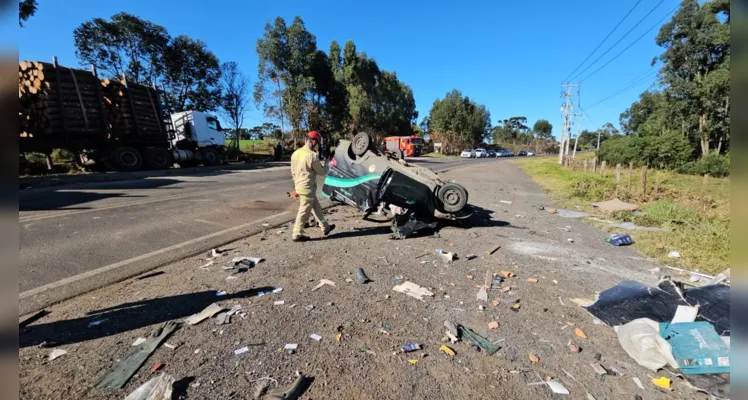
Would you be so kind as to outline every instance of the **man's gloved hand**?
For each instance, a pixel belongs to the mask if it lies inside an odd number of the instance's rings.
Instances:
[[[290,191],[292,192],[287,192],[287,195],[292,198],[298,198],[298,194],[294,191]]]

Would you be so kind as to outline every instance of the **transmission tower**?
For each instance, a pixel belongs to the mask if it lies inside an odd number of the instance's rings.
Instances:
[[[571,136],[573,124],[574,112],[574,107],[573,98],[579,96],[579,84],[562,84],[562,88],[563,89],[561,96],[563,99],[561,111],[563,116],[563,125],[560,144],[558,161],[559,165],[564,163],[564,157],[568,156],[569,148],[569,143],[571,140]]]

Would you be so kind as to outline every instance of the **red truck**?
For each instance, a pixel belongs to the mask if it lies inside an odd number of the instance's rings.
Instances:
[[[421,155],[424,143],[423,138],[414,135],[412,136],[393,136],[384,138],[384,145],[387,151],[401,150],[406,157],[417,157]]]

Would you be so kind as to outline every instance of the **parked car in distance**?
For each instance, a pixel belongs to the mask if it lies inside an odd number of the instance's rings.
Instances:
[[[517,155],[520,156],[527,156],[527,152],[524,150],[520,150],[522,151],[519,151]]]
[[[503,149],[498,151],[500,157],[509,157],[513,156],[513,152],[509,150]]]
[[[487,157],[492,158],[497,157],[497,152],[493,150],[487,150]]]
[[[486,150],[482,148],[479,148],[475,150],[476,156],[478,158],[484,158],[488,156]]]
[[[474,150],[470,149],[465,149],[467,150],[463,150],[463,151],[460,155],[461,158],[474,158],[476,157],[476,153]]]
[[[530,156],[534,156],[537,154],[533,151],[528,151],[526,152],[527,154],[525,155]]]

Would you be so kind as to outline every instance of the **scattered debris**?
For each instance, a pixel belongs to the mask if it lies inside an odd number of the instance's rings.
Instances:
[[[653,378],[652,381],[655,385],[661,388],[666,389],[670,389],[672,381],[669,379],[665,377],[661,377],[657,378]]]
[[[510,309],[515,312],[518,312],[520,310],[521,306],[522,305],[518,302],[516,302]]]
[[[230,323],[230,317],[227,312],[222,312],[218,314],[217,314],[215,318],[216,325],[221,325],[225,324]]]
[[[601,365],[597,363],[590,363],[590,366],[597,375],[600,376],[607,375],[608,371]]]
[[[638,209],[638,207],[636,204],[628,203],[622,201],[617,198],[607,201],[592,203],[590,205],[597,208],[602,211],[606,212],[625,211],[634,211]]]
[[[507,271],[500,271],[501,275],[506,278],[510,278],[516,276],[513,272]]]
[[[63,349],[53,349],[48,356],[48,361],[52,361],[68,353],[68,351]]]
[[[502,247],[499,245],[492,249],[492,250],[486,252],[490,255],[492,255],[496,252]]]
[[[468,254],[467,256],[466,254],[466,259],[469,260],[471,260],[477,258],[477,255],[472,254]]]
[[[569,347],[570,351],[573,353],[578,353],[580,352],[580,348],[579,346],[575,344],[571,344]]]
[[[487,289],[491,287],[493,278],[493,275],[490,270],[487,270],[486,277],[483,285],[479,291],[476,297],[478,301],[487,301],[488,299]]]
[[[445,252],[444,250],[440,249],[436,249],[436,254],[441,256],[445,261],[449,261],[450,262],[456,259],[456,254],[451,252]]]
[[[210,318],[224,310],[224,308],[220,306],[216,303],[213,303],[204,309],[204,310],[185,319],[184,322],[190,325],[194,325],[199,323],[208,318]]]
[[[408,362],[412,365],[414,365],[418,363],[418,360],[414,359],[409,359]]]
[[[447,329],[446,334],[452,344],[457,343],[459,340],[459,332],[456,325],[450,321],[446,320],[445,322],[444,320],[444,325]]]
[[[163,373],[156,377],[152,378],[125,397],[125,400],[160,400],[171,399],[173,387],[175,380],[171,375]]]
[[[564,394],[568,395],[570,393],[569,391],[563,384],[556,380],[550,380],[546,382],[553,392],[553,393],[560,394]]]
[[[587,299],[573,298],[575,299],[569,299],[576,304],[581,307],[588,307],[592,305],[596,302],[595,300]]]
[[[357,280],[359,284],[365,284],[370,281],[370,280],[365,273],[362,268],[357,268],[356,272],[357,276]]]
[[[681,323],[694,322],[697,316],[699,309],[698,305],[692,307],[688,306],[678,305],[674,316],[671,323]]]
[[[570,243],[574,243],[574,239],[570,238],[567,238],[567,241]]]
[[[679,258],[681,257],[678,251],[671,251],[668,253],[668,257],[671,258]]]
[[[531,277],[532,278],[528,278],[528,281],[532,283],[537,283],[538,281],[538,279],[537,278]]]
[[[209,261],[209,262],[199,267],[199,269],[200,269],[204,270],[209,271],[208,267],[212,266],[214,263],[213,261]]]
[[[165,364],[162,363],[162,362],[158,362],[151,368],[151,372],[154,373],[158,371],[163,368]]]
[[[488,355],[492,355],[497,352],[500,348],[499,346],[492,343],[485,338],[479,335],[470,329],[461,325],[457,324],[456,327],[459,334],[458,337],[463,337],[475,346],[476,346],[486,353]]]
[[[285,303],[285,301],[283,300],[278,300],[274,302],[274,305],[284,305]]]
[[[540,358],[536,355],[533,353],[529,353],[529,360],[534,364],[536,364],[540,362]]]
[[[641,381],[638,377],[632,377],[632,379],[639,389],[643,390],[645,389]]]
[[[146,338],[142,337],[138,337],[132,344],[131,346],[136,346],[141,344],[147,340]]]
[[[137,371],[147,359],[166,338],[178,328],[178,324],[171,320],[152,333],[152,334],[145,342],[134,348],[124,357],[110,368],[105,375],[95,382],[94,387],[102,389],[105,388],[118,389],[123,387],[127,382]]]
[[[471,280],[475,279],[474,278],[474,276],[472,275],[466,275],[466,279]]]
[[[447,354],[452,357],[456,356],[454,350],[449,347],[445,345],[441,345],[440,349],[439,350]]]
[[[669,363],[673,368],[677,368],[678,362],[673,358],[671,345],[660,335],[660,328],[658,323],[650,319],[644,318],[640,318],[623,325],[619,327],[617,333],[619,342],[624,350],[638,363],[646,368],[656,371]]]
[[[240,355],[249,351],[249,350],[248,346],[247,346],[234,350],[234,354],[236,355]]]
[[[284,347],[285,350],[296,350],[298,346],[298,344],[286,344]]]
[[[211,249],[211,257],[215,258],[220,257],[222,257],[224,252],[218,249],[214,248],[215,249]]]
[[[586,333],[582,330],[579,328],[575,328],[575,335],[581,338],[587,339],[588,337]]]
[[[504,200],[500,200],[500,203],[506,204],[510,204],[514,203],[512,201]]]
[[[709,322],[702,321],[698,322],[666,323],[659,323],[659,332],[672,348],[672,355],[677,362],[677,366],[683,374],[717,374],[730,372],[730,349],[723,341]]]
[[[318,334],[314,333],[310,335],[310,338],[318,342],[322,340],[322,336]]]
[[[275,398],[285,400],[294,400],[300,397],[307,388],[307,379],[304,375],[297,371],[296,373],[297,377],[295,381],[288,388],[284,390],[276,390],[269,393],[269,396]]]
[[[216,292],[216,296],[220,297],[223,296],[227,295],[227,292],[223,290],[220,290]]]
[[[320,279],[320,282],[315,287],[311,289],[311,291],[315,291],[319,289],[323,286],[326,285],[335,286],[335,282],[332,281],[327,279]]]
[[[493,321],[488,323],[488,329],[497,329],[499,327],[499,323],[495,321]]]
[[[407,281],[403,283],[394,287],[393,290],[397,292],[405,294],[423,301],[423,296],[428,296],[433,297],[435,294],[422,287],[412,282]]]
[[[420,344],[410,343],[404,345],[400,347],[401,352],[406,353],[414,351],[421,350],[422,348]]]
[[[167,342],[163,344],[165,345],[164,346],[172,350],[176,350],[175,349],[180,346],[178,345],[171,344]]]
[[[633,240],[629,234],[615,234],[617,235],[612,235],[604,240],[607,241],[605,242],[612,244],[614,246],[620,246],[629,245],[633,244]]]

